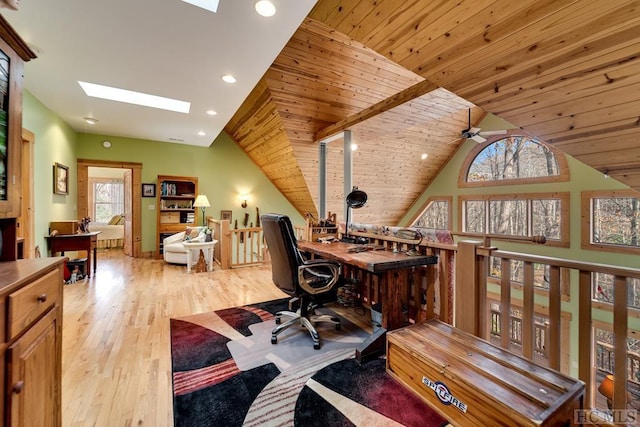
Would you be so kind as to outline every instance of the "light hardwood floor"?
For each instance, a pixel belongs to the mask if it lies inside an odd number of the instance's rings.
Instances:
[[[272,284],[270,266],[250,267],[239,269],[187,274],[184,266],[168,265],[161,260],[128,258],[116,250],[104,250],[98,253],[97,273],[92,277],[64,287],[63,334],[62,413],[63,426],[173,426],[172,389],[169,332],[169,319],[224,308],[270,300],[287,296]],[[366,324],[366,315],[358,323]]]

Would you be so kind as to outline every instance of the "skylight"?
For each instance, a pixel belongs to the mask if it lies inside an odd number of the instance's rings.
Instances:
[[[160,109],[183,113],[189,113],[190,109],[190,102],[181,101],[153,95],[95,84],[79,81],[78,82],[88,96],[110,100],[138,105]]]
[[[218,12],[217,11],[219,0],[181,0],[187,3],[191,4],[209,11],[214,13]]]

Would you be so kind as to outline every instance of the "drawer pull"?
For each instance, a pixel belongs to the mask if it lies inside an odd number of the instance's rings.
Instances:
[[[13,385],[12,389],[13,393],[18,394],[20,394],[22,391],[24,387],[24,381],[19,381]]]
[[[37,297],[37,301],[42,303],[46,301],[47,297],[47,295],[45,292]]]

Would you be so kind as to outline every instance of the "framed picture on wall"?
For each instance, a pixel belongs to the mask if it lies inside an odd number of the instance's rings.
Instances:
[[[220,220],[228,220],[230,223],[232,220],[232,211],[230,210],[221,210]]]
[[[142,186],[142,197],[156,197],[156,185],[152,183],[143,183]]]
[[[59,163],[55,163],[53,167],[53,190],[54,194],[68,195],[68,167],[63,165]]]

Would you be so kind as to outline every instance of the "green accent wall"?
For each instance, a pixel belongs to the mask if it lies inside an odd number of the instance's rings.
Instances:
[[[76,170],[76,153],[78,137],[77,133],[54,113],[27,91],[23,91],[23,128],[33,132],[35,136],[34,153],[34,177],[33,181],[34,195],[34,232],[35,240],[34,245],[40,248],[42,256],[47,256],[47,248],[45,236],[49,234],[49,222],[53,220],[69,220],[78,219],[76,215],[77,186],[73,181],[77,175]],[[53,165],[57,162],[69,167],[69,195],[57,195],[53,193]]]
[[[23,127],[35,134],[35,191],[36,245],[40,246],[42,253],[46,255],[46,243],[44,236],[48,235],[49,221],[77,219],[77,158],[86,159],[133,162],[142,164],[142,183],[157,183],[157,175],[193,176],[198,178],[199,193],[207,195],[212,207],[206,209],[205,215],[220,219],[220,210],[233,210],[233,220],[237,219],[241,229],[245,212],[249,214],[249,222],[256,222],[256,207],[263,213],[275,212],[289,215],[294,224],[304,224],[304,219],[263,173],[226,133],[221,133],[210,147],[197,147],[188,145],[103,135],[77,133],[42,103],[25,91],[23,113]],[[156,247],[156,198],[142,198],[133,203],[141,203],[142,223],[142,252],[154,251]],[[55,161],[70,167],[69,195],[53,195],[53,167]],[[249,194],[247,209],[241,208],[240,194]],[[107,150],[101,143],[108,139],[113,145]],[[201,217],[202,213],[199,209],[197,215]]]
[[[563,248],[541,245],[496,241],[492,243],[502,250],[576,260],[587,262],[637,268],[639,257],[635,255],[581,249],[581,191],[630,189],[629,187],[611,178],[607,178],[600,172],[582,163],[570,156],[566,156],[571,180],[566,182],[539,184],[492,186],[473,188],[459,188],[457,184],[460,171],[465,158],[475,146],[475,142],[467,140],[423,192],[400,222],[400,226],[409,226],[408,221],[417,213],[430,197],[443,196],[452,196],[452,223],[453,231],[460,231],[458,227],[460,213],[458,207],[458,196],[465,195],[566,192],[570,192],[570,248]],[[562,303],[562,310],[571,314],[572,318],[570,328],[571,339],[570,346],[570,374],[577,377],[577,364],[578,308],[577,304],[578,286],[578,273],[572,270],[571,279],[571,301]],[[489,113],[480,125],[483,130],[511,129],[515,127]],[[610,323],[612,319],[611,313],[594,309],[592,319]],[[640,331],[639,319],[629,318],[629,327]],[[499,287],[489,284],[488,290],[499,295]],[[536,302],[546,305],[544,301],[537,297]],[[514,298],[519,293],[514,292]]]

